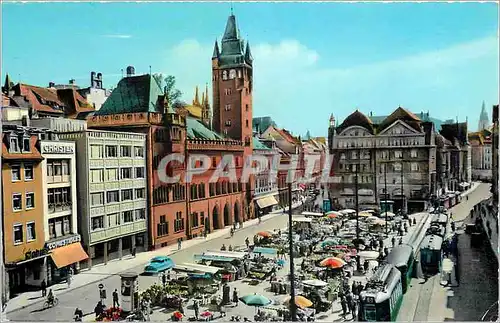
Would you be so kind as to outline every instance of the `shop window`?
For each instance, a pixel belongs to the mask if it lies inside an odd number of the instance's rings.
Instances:
[[[34,174],[33,169],[33,165],[31,164],[24,164],[24,177],[25,181],[28,181],[33,180]]]
[[[174,232],[176,232],[176,233],[184,230],[184,220],[182,217],[182,212],[176,212],[176,217],[174,223]]]
[[[36,222],[30,222],[26,224],[27,236],[27,242],[31,241],[36,240],[35,223]]]
[[[117,152],[117,146],[112,145],[114,146],[109,145],[111,146],[106,146],[106,157],[109,158],[114,158],[118,157]]]
[[[14,193],[12,196],[12,200],[13,210],[16,211],[20,211],[22,208],[22,195],[19,193]]]
[[[23,225],[21,224],[15,224],[13,228],[14,230],[14,243],[15,245],[20,244],[23,242]]]
[[[204,212],[200,212],[200,221],[201,225],[205,225],[205,217]]]
[[[11,166],[12,176],[12,180],[13,182],[22,180],[21,179],[21,166],[19,165],[13,165]]]
[[[49,219],[49,233],[50,239],[52,239],[56,238],[55,228],[55,224],[54,219]]]
[[[65,216],[63,219],[63,228],[64,232],[63,233],[64,235],[71,234],[72,232],[70,217],[71,216]]]
[[[28,192],[30,193],[26,193],[26,209],[31,209],[35,207],[35,203],[34,194],[33,192]]]

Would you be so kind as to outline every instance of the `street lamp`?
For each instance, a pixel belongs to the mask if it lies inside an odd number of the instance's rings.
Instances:
[[[388,216],[387,214],[388,210],[388,206],[387,208],[388,203],[387,198],[388,198],[387,185],[387,163],[385,163],[383,164],[384,168],[384,188],[385,192],[384,197],[385,203],[385,230],[387,235],[388,233]]]
[[[404,166],[403,149],[401,152],[401,192],[402,201],[401,212],[402,217],[404,214],[405,216],[405,203],[404,184]]]
[[[289,226],[288,230],[290,257],[290,285],[291,289],[290,294],[291,297],[290,302],[290,307],[291,317],[292,321],[297,321],[297,315],[296,317],[297,310],[295,302],[295,283],[294,268],[293,245],[293,234],[292,229],[293,225],[292,214],[292,184],[290,181],[288,185],[289,215]]]
[[[359,231],[360,233],[359,226],[359,204],[358,175],[360,164],[360,160],[361,156],[360,154],[360,150],[358,150],[358,160],[357,164],[353,165],[355,166],[355,197],[356,219],[356,251],[358,254],[359,250]],[[360,259],[358,255],[356,258],[358,271],[360,267]]]

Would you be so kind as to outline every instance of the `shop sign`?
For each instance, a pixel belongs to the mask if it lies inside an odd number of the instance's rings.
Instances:
[[[41,249],[25,252],[25,260],[28,260],[40,257],[48,254],[49,252],[50,251],[46,248]]]
[[[46,244],[46,248],[49,250],[51,250],[68,245],[74,243],[82,241],[80,235],[76,235],[58,241],[52,242],[47,242]]]
[[[52,144],[46,143],[41,143],[43,144],[42,148],[42,152],[44,153],[51,154],[73,154],[74,152],[74,146],[70,145],[56,144],[57,143]]]

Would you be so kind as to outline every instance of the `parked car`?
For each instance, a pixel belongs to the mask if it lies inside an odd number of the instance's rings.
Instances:
[[[146,274],[156,274],[170,269],[174,267],[175,265],[173,261],[170,257],[164,256],[156,256],[150,260],[150,263],[145,267],[144,272]]]

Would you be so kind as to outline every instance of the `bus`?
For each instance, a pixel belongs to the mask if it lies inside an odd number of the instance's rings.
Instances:
[[[438,235],[434,234],[430,234],[425,236],[421,244],[420,249],[420,260],[423,272],[427,274],[435,274],[439,272],[441,264],[442,258],[442,254],[443,238]]]
[[[393,248],[389,254],[387,258],[387,263],[391,264],[397,268],[401,272],[402,280],[402,285],[403,293],[407,293],[406,292],[413,276],[414,258],[414,254],[413,247],[409,245],[399,245]]]
[[[358,317],[360,321],[396,321],[397,316],[402,303],[403,297],[401,273],[397,268],[390,264],[384,264],[379,268],[368,282],[365,288],[360,295],[360,307]]]

